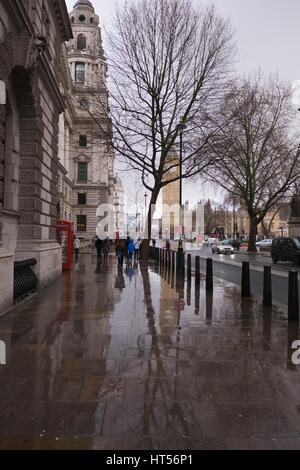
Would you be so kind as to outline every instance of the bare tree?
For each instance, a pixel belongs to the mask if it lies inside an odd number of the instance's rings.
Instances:
[[[140,172],[143,185],[151,194],[148,216],[148,239],[151,239],[151,206],[156,204],[161,188],[174,181],[191,177],[211,164],[207,147],[210,136],[206,132],[205,116],[209,109],[216,106],[224,88],[234,47],[229,23],[220,18],[212,7],[197,11],[189,0],[138,0],[127,3],[122,9],[116,9],[113,30],[108,37],[110,81],[110,111],[106,119],[96,119],[103,133],[110,131],[111,143],[117,155],[123,157],[131,168]],[[180,177],[180,162],[178,157],[170,158],[171,153],[179,139],[179,118],[185,127],[184,140],[184,153],[181,166],[182,172]],[[106,128],[107,118],[112,119],[112,129]],[[201,163],[195,158],[202,154]]]
[[[295,182],[300,177],[299,164],[300,152],[291,133],[291,126],[295,113],[291,100],[291,91],[288,86],[271,77],[265,80],[258,76],[233,81],[215,118],[211,118],[211,126],[218,130],[213,140],[209,142],[211,155],[215,158],[215,165],[212,171],[207,172],[211,180],[218,183],[232,195],[237,197],[244,204],[250,218],[250,229],[248,251],[256,251],[255,241],[256,241],[257,226],[271,209],[278,206],[292,188]]]

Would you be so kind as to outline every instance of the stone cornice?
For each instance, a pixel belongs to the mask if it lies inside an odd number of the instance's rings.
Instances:
[[[48,2],[54,9],[60,29],[61,34],[64,41],[68,41],[73,38],[73,34],[69,17],[66,5],[65,0],[50,0],[52,1]]]
[[[34,33],[34,29],[26,9],[24,5],[22,0],[1,0],[1,2],[8,13],[11,20],[16,26],[18,32],[21,32],[25,27],[32,36]]]

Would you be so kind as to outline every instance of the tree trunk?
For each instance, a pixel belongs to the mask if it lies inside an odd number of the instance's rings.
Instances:
[[[149,249],[151,240],[152,224],[152,206],[156,204],[160,189],[155,187],[152,192],[151,197],[149,208],[148,207],[147,224],[145,230],[145,234],[147,238],[144,239],[142,245],[142,251],[141,255],[144,260],[149,258]]]
[[[256,242],[257,228],[258,222],[255,216],[250,216],[250,231],[249,235],[248,252],[255,252],[257,251],[256,246]]]

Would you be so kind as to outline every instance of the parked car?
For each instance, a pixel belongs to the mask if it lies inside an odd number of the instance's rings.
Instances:
[[[278,261],[290,261],[295,263],[300,264],[300,238],[293,237],[295,238],[289,237],[278,237],[273,239],[271,249],[271,254],[273,262],[275,263]]]
[[[228,241],[231,246],[235,249],[239,249],[241,245],[241,240],[237,238],[238,239],[229,239],[225,241]]]
[[[265,247],[271,247],[272,245],[272,239],[263,239],[265,240],[261,240],[257,242],[256,243],[256,247],[262,248]]]
[[[216,244],[212,245],[212,253],[227,254],[232,254],[234,253],[234,249],[231,245],[228,240],[224,240],[224,241],[217,242]]]

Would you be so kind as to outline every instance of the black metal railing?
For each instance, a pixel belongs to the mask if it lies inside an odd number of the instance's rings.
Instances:
[[[36,274],[32,271],[31,266],[37,265],[37,260],[35,258],[19,261],[14,262],[14,300],[18,299],[26,294],[31,292],[37,288],[38,280]]]

